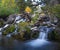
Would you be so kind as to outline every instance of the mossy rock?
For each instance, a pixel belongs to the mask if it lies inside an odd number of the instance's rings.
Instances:
[[[28,22],[22,22],[18,24],[19,29],[18,32],[20,32],[24,30],[24,31],[28,31],[29,32],[30,31],[29,24]]]
[[[31,39],[35,39],[38,38],[39,34],[39,31],[37,30],[33,31],[35,32],[31,32]]]
[[[17,40],[23,41],[27,40],[26,39],[24,36],[25,33],[21,33],[20,35],[20,33],[16,35],[12,35],[13,38]],[[21,36],[21,34],[22,34],[22,35]]]
[[[56,41],[59,41],[60,43],[60,31],[56,31],[55,29],[55,37]]]
[[[56,36],[55,31],[56,30],[53,31],[49,33],[48,34],[48,40],[53,41],[55,40],[55,34]]]
[[[39,16],[37,13],[32,19],[32,20],[34,24],[37,20]]]
[[[0,27],[2,27],[4,23],[5,22],[0,20]]]
[[[59,33],[55,30],[53,31],[52,32],[48,34],[48,39],[52,41],[55,41],[60,42],[60,33]]]
[[[3,35],[8,35],[6,34],[11,33],[15,30],[15,26],[13,24],[11,25],[3,31]]]

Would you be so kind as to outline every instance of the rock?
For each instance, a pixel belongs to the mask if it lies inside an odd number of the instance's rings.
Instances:
[[[4,21],[1,17],[0,22],[0,26],[1,28],[4,24]]]
[[[3,28],[5,29],[6,28],[10,25],[8,24],[6,24]]]
[[[1,32],[3,28],[0,28],[0,30]]]
[[[23,17],[27,20],[25,21],[31,22],[31,15],[28,13],[23,13]]]
[[[37,27],[33,27],[33,28],[30,29],[32,30],[37,30]]]
[[[21,16],[18,15],[15,19],[15,21],[17,21],[21,19]]]
[[[0,32],[0,35],[2,35],[2,32]]]
[[[9,15],[8,18],[8,19],[5,23],[5,24],[9,24],[14,23],[15,19],[17,16],[17,14],[11,14],[13,15]]]
[[[32,29],[31,27],[31,39],[35,39],[38,38],[39,34],[39,29],[37,27],[33,27]]]
[[[8,24],[4,26],[3,29],[3,33],[2,31],[3,35],[8,35],[6,34],[13,33],[15,31],[15,27],[12,23],[12,25],[8,25]]]
[[[25,19],[21,19],[17,21],[16,22],[16,23],[25,22],[27,20]]]
[[[33,25],[39,27],[40,25],[40,21],[38,21]]]
[[[29,14],[25,13],[23,14],[15,14],[9,15],[9,16],[6,22],[4,23],[7,24],[18,23],[22,21],[25,22],[26,21],[30,22],[31,20],[31,16],[30,18]]]

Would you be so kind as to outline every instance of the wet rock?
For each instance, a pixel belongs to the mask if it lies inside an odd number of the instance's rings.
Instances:
[[[9,27],[5,27],[2,33],[4,35],[6,35],[10,33],[13,33],[15,29],[15,26],[13,25],[8,25],[10,26],[6,25]]]
[[[23,14],[13,14],[9,16],[8,17],[6,22],[4,23],[7,24],[8,23],[9,24],[22,22],[28,21],[29,23],[31,20],[31,16],[30,18],[29,14],[25,13]]]
[[[9,15],[7,21],[6,20],[5,24],[9,23],[8,24],[14,23],[15,19],[17,16],[17,14],[11,14],[13,15]]]
[[[31,15],[28,13],[23,13],[24,17],[26,20],[26,21],[31,22]]]
[[[1,32],[3,28],[0,28],[0,30]]]
[[[2,19],[0,19],[0,26],[1,28],[4,24],[4,20]]]
[[[22,18],[20,14],[19,13],[17,17],[16,17],[14,22],[17,23],[22,22],[20,21]]]
[[[35,27],[31,28],[31,38],[34,39],[38,38],[39,35],[39,31],[38,27]]]
[[[40,21],[38,21],[33,25],[39,27],[40,25]]]
[[[3,28],[4,29],[8,27],[9,25],[10,24],[6,24]]]
[[[16,23],[25,22],[27,20],[25,19],[21,19],[17,21],[16,22]]]

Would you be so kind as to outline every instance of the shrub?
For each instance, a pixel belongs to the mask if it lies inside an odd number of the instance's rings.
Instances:
[[[11,0],[2,0],[2,2],[0,4],[1,5],[0,8],[0,17],[6,17],[10,15],[11,14],[18,13],[19,9],[15,3],[16,2],[14,2]]]

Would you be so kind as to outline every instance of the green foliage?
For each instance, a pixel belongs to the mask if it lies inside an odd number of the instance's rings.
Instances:
[[[41,10],[46,11],[47,15],[49,12],[51,16],[52,13],[54,16],[60,17],[60,4],[53,6],[46,6],[41,8],[43,9]]]
[[[32,21],[34,24],[37,20],[39,16],[37,12],[36,14],[32,19]]]
[[[22,22],[18,24],[19,29],[18,33],[19,31],[22,37],[24,35],[24,31],[26,31],[28,34],[30,32],[30,28],[29,27],[28,28],[29,24],[28,22]]]
[[[8,8],[2,7],[0,9],[0,16],[9,16],[11,14],[17,13],[17,9],[11,8],[10,8],[6,7]]]
[[[18,32],[19,34],[11,36],[15,39],[22,40],[26,40],[24,39],[29,38],[30,34],[30,28],[27,26],[29,26],[28,22],[22,22],[18,24],[19,29]],[[26,36],[27,36],[27,37],[26,38]]]
[[[0,8],[0,17],[10,16],[9,15],[11,14],[18,13],[19,9],[15,3],[11,0],[2,0],[0,4],[1,5]]]
[[[26,27],[30,24],[27,22],[22,22],[18,24],[18,27],[22,30],[20,31],[26,30]]]
[[[18,0],[17,4],[20,10],[20,13],[24,11],[26,6],[25,1],[23,0]]]
[[[60,17],[60,4],[55,6],[52,8],[52,11],[54,14],[55,15],[58,17]]]
[[[0,28],[2,26],[2,22],[0,22]]]
[[[9,26],[8,28],[5,28],[7,29],[3,31],[3,35],[5,35],[9,33],[11,33],[15,30],[15,26],[13,25]]]

